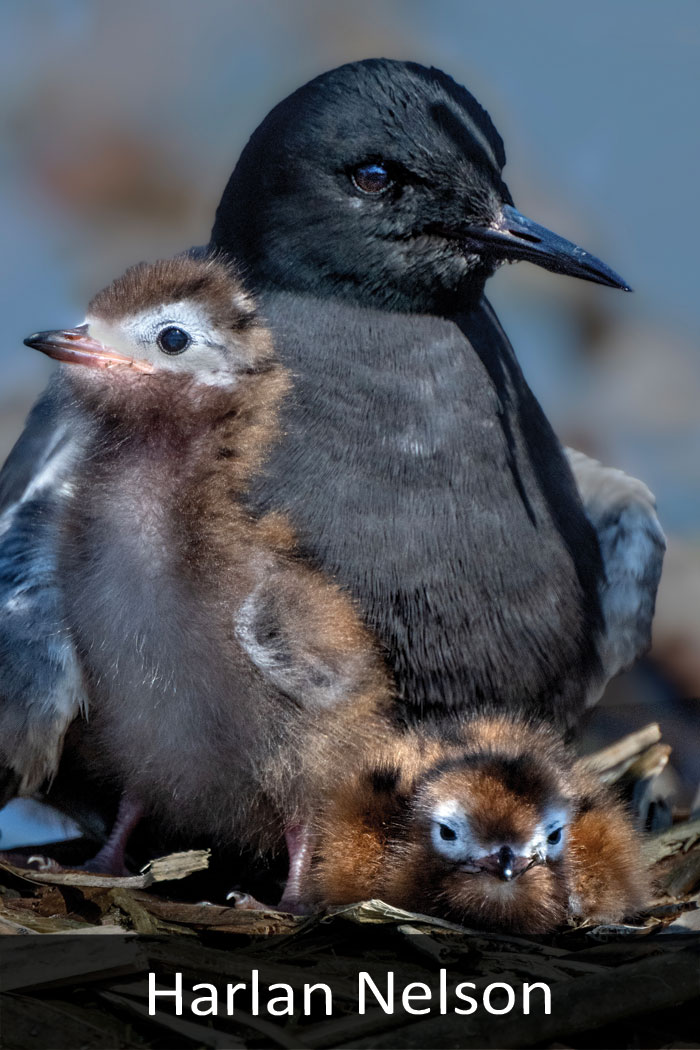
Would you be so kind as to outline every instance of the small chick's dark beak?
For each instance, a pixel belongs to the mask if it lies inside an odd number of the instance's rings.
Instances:
[[[567,240],[522,215],[518,210],[509,205],[503,205],[499,217],[489,227],[467,227],[464,231],[465,248],[496,259],[505,261],[528,260],[550,271],[577,277],[607,286],[629,291],[633,290],[622,278],[599,259]]]
[[[532,866],[532,858],[517,856],[510,846],[504,845],[497,852],[480,860],[481,870],[498,877],[504,881],[510,881]]]
[[[154,371],[153,366],[147,362],[125,356],[95,340],[88,335],[88,324],[71,329],[46,331],[33,334],[24,340],[25,345],[38,350],[58,361],[73,364],[79,364],[93,368],[109,369],[118,366],[128,367],[138,372],[149,373]]]

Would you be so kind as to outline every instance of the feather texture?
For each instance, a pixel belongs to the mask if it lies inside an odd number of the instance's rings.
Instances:
[[[326,906],[377,897],[410,910],[447,917],[464,924],[534,934],[550,932],[575,917],[601,922],[616,921],[640,908],[647,890],[639,840],[621,803],[578,764],[550,727],[534,721],[495,715],[453,724],[431,737],[417,731],[387,733],[373,756],[339,784],[333,785],[318,820],[318,843],[313,873],[316,899]],[[506,849],[513,871],[497,864]]]

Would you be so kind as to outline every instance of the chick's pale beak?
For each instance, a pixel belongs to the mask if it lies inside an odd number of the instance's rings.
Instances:
[[[71,329],[46,331],[33,334],[24,340],[25,345],[38,350],[59,361],[72,364],[79,364],[93,368],[111,369],[118,366],[130,368],[136,372],[151,373],[155,370],[148,362],[123,355],[90,337],[88,333],[88,324]]]
[[[505,881],[510,881],[532,866],[532,858],[516,855],[510,846],[504,845],[496,852],[480,860],[479,864],[482,870]]]
[[[463,232],[465,249],[499,260],[509,261],[528,260],[550,271],[573,276],[611,287],[631,291],[629,285],[602,261],[578,246],[527,218],[510,205],[503,205],[497,219],[487,227],[467,227]]]

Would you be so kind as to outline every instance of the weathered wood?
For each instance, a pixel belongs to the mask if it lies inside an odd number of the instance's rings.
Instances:
[[[674,825],[665,831],[648,837],[643,844],[643,850],[646,861],[650,865],[678,853],[687,853],[700,842],[700,818],[690,821]]]
[[[274,910],[258,911],[211,904],[193,904],[186,902],[164,900],[145,893],[131,895],[142,907],[153,915],[170,923],[173,930],[177,924],[182,928],[204,929],[211,928],[223,932],[257,935],[272,935],[293,932],[309,922],[306,918],[292,915]]]
[[[75,985],[78,980],[82,983],[142,971],[147,968],[147,957],[144,947],[137,939],[126,936],[121,941],[116,937],[94,938],[80,938],[71,944],[65,939],[32,936],[12,938],[2,945],[3,966],[0,975],[0,991],[4,992],[31,988],[35,989],[66,985]]]
[[[275,1023],[237,1009],[234,1017],[229,1018],[220,1011],[214,1017],[226,1016],[229,1024],[247,1027],[264,1035],[271,1045],[296,1050],[306,1045],[291,1033],[289,1026]],[[158,1013],[158,1023],[177,1021],[179,1029],[172,1023],[171,1028],[187,1035],[187,1028],[191,1029],[191,1037],[200,1040],[205,1046],[223,1047],[227,1050],[232,1046],[245,1046],[232,1035],[217,1029],[203,1029],[203,1033],[208,1032],[212,1035],[197,1034],[195,1030],[202,1028],[197,1022],[188,1022],[165,1013]],[[136,1007],[140,1015],[154,1021],[142,1003],[149,996],[144,982],[120,985],[119,992],[102,992],[103,997],[109,1000]],[[183,988],[182,1002],[184,1010],[190,1010],[192,1002],[198,997]],[[197,978],[202,980],[201,975],[197,972]]]
[[[111,876],[76,870],[64,870],[24,868],[10,862],[6,858],[0,857],[0,865],[17,876],[32,883],[92,888],[145,889],[157,882],[179,880],[208,867],[210,855],[210,850],[193,850],[158,858],[146,865],[138,875],[128,876]]]
[[[523,1048],[584,1032],[646,1012],[662,1009],[700,996],[700,942],[688,948],[647,958],[638,963],[620,967],[600,976],[592,976],[552,986],[552,1010],[550,1015],[541,1014],[470,1017],[450,1015],[421,1020],[376,1038],[345,1041],[342,1050],[377,1050],[405,1048],[440,1050],[444,1048],[480,1048],[484,1050],[503,1048]]]
[[[565,950],[516,935],[474,929],[458,925],[438,917],[409,912],[377,899],[373,899],[346,906],[329,908],[327,914],[328,919],[335,917],[362,924],[402,924],[407,922],[422,932],[433,930],[450,931],[458,935],[476,938],[475,946],[479,946],[479,941],[487,941],[519,946],[525,946],[532,952],[550,955],[565,954]]]
[[[128,1026],[109,1016],[97,1017],[94,1012],[71,1005],[48,1003],[32,998],[3,994],[0,998],[1,1046],[7,1050],[77,1050],[116,1050],[129,1050],[147,1045],[143,1041],[132,1037]]]
[[[659,890],[674,898],[684,897],[700,887],[700,848],[696,848],[682,856],[661,879],[657,880],[657,886]]]
[[[215,1048],[213,1050],[237,1050],[246,1044],[228,1032],[219,1030],[207,1025],[196,1023],[160,1012],[156,1018],[149,1016],[147,1008],[132,999],[109,992],[100,992],[98,996],[106,1002],[118,1007],[142,1020],[146,1020],[155,1027],[171,1031],[192,1040],[196,1046]]]
[[[580,760],[582,765],[598,775],[605,782],[616,779],[625,771],[634,759],[644,751],[661,740],[661,733],[660,726],[656,723],[652,723],[612,744]]]

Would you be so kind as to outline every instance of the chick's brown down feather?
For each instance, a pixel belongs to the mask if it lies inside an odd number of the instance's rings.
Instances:
[[[293,532],[282,514],[257,518],[241,505],[241,496],[275,436],[278,407],[290,388],[288,374],[274,358],[270,339],[230,265],[216,257],[186,257],[134,268],[91,302],[85,327],[36,335],[29,343],[62,360],[82,452],[71,480],[71,497],[62,519],[59,567],[66,622],[83,676],[89,719],[81,721],[73,758],[126,795],[134,809],[156,818],[178,833],[263,852],[279,850],[286,833],[295,840],[317,807],[319,785],[341,761],[352,761],[390,692],[381,661],[349,598],[295,555]],[[124,853],[110,848],[110,863]]]
[[[535,934],[550,932],[573,917],[600,922],[618,920],[641,906],[646,892],[639,842],[622,804],[579,765],[548,726],[498,716],[453,724],[450,731],[429,738],[416,731],[386,735],[380,752],[344,783],[334,786],[318,821],[318,844],[313,871],[316,899],[327,906],[376,897],[409,910],[446,917],[469,925]]]

